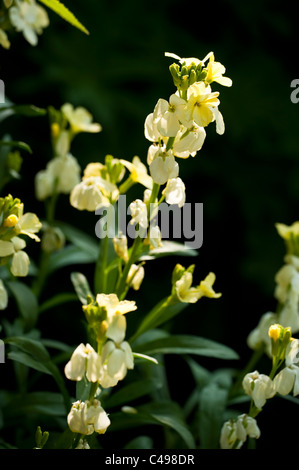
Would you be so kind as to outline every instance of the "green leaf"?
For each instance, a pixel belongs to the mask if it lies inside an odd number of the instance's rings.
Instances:
[[[111,420],[110,431],[121,430],[146,424],[156,424],[161,425],[164,427],[173,429],[181,438],[188,448],[195,448],[195,441],[190,431],[183,418],[183,414],[178,404],[167,400],[164,401],[151,403],[135,408],[129,413],[111,413]]]
[[[82,273],[78,272],[75,272],[71,273],[71,280],[78,297],[82,304],[85,305],[88,303],[87,299],[88,295],[89,297],[93,297],[87,278]]]
[[[13,140],[8,141],[4,140],[0,140],[0,146],[3,146],[16,147],[23,150],[27,151],[28,153],[32,154],[32,150],[30,146],[27,144],[23,142],[19,141],[11,141]]]
[[[38,303],[36,298],[32,291],[28,286],[21,282],[17,281],[11,281],[6,283],[10,291],[14,297],[18,306],[19,311],[24,320],[26,330],[32,329],[36,322],[38,317]]]
[[[67,240],[77,247],[87,252],[96,259],[98,255],[99,245],[97,240],[86,233],[75,227],[66,223],[58,221],[54,224],[62,230]]]
[[[65,416],[65,410],[64,406],[63,399],[60,393],[49,392],[41,391],[36,392],[28,393],[19,397],[14,397],[10,404],[6,407],[5,411],[9,416],[18,415],[26,415],[31,416],[33,413],[51,416]]]
[[[215,383],[211,383],[201,390],[199,400],[199,421],[198,425],[199,427],[200,447],[204,449],[218,449],[221,429],[223,422],[223,415],[226,408],[227,394],[228,394],[227,390],[221,388]]]
[[[198,251],[178,242],[163,240],[163,245],[160,247],[141,254],[139,258],[140,261],[145,261],[155,259],[161,257],[174,255],[179,256],[198,256]]]
[[[184,310],[189,304],[181,302],[171,303],[169,296],[160,301],[145,317],[142,321],[135,334],[130,338],[130,342],[133,342],[139,336],[149,330],[156,328],[162,324],[166,322]]]
[[[48,310],[56,307],[59,305],[70,302],[77,302],[78,300],[77,295],[71,292],[70,293],[66,292],[64,293],[60,293],[55,295],[49,299],[44,302],[39,308],[39,313],[41,313]]]
[[[5,104],[0,105],[0,121],[1,121],[11,116],[16,115],[22,115],[28,117],[38,117],[46,115],[47,113],[46,109],[39,108],[33,105],[17,105],[10,103],[9,105]]]
[[[138,436],[138,437],[132,440],[127,444],[124,447],[124,449],[152,449],[154,448],[153,439],[148,436]]]
[[[9,337],[4,340],[5,343],[10,344],[20,349],[20,351],[12,351],[7,355],[12,359],[36,370],[52,375],[61,392],[62,393],[66,410],[69,410],[70,406],[70,398],[64,383],[64,380],[57,366],[53,363],[47,350],[40,341],[23,336],[17,336],[13,337]]]
[[[119,390],[113,393],[109,398],[104,401],[104,407],[108,409],[110,408],[117,407],[124,404],[128,405],[134,400],[143,396],[150,394],[153,390],[161,387],[163,385],[160,383],[154,382],[150,379],[147,379],[134,382],[124,386]]]
[[[137,352],[149,355],[162,354],[192,354],[229,360],[234,359],[238,359],[237,353],[230,348],[217,342],[205,338],[188,335],[173,335],[160,339],[154,340],[144,344],[137,345],[134,349]]]
[[[56,0],[39,0],[39,1],[52,10],[62,18],[66,21],[86,34],[89,35],[88,31],[80,22],[74,15],[74,14],[69,11],[69,9],[64,6],[60,1]]]
[[[48,273],[50,273],[67,266],[79,264],[87,264],[96,262],[96,257],[89,251],[84,251],[80,248],[73,245],[69,245],[64,248],[52,254],[50,258],[47,266],[48,270]]]

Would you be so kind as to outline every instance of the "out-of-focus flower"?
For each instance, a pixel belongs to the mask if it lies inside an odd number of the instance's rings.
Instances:
[[[61,108],[62,112],[68,121],[71,127],[73,133],[76,134],[80,132],[97,133],[101,131],[102,129],[101,125],[97,123],[93,123],[93,117],[89,111],[83,107],[79,107],[75,108],[71,103],[65,103]]]
[[[258,439],[260,436],[260,430],[255,419],[245,414],[241,414],[236,420],[230,420],[225,422],[221,430],[220,443],[221,449],[240,449],[246,440],[248,436],[252,438]]]
[[[140,265],[132,264],[129,270],[127,281],[133,288],[135,290],[139,290],[139,289],[144,278],[145,270],[144,272],[144,267]]]
[[[246,374],[242,382],[243,387],[246,394],[250,396],[253,400],[255,405],[258,409],[262,409],[267,399],[272,398],[276,393],[276,389],[272,380],[266,374],[261,374],[257,371],[255,371],[250,373]]]
[[[113,184],[106,180],[98,176],[92,177],[85,178],[78,184],[74,187],[70,195],[70,202],[73,207],[80,210],[94,211],[101,206],[109,206],[111,201],[112,202],[116,201],[119,193],[117,187]]]
[[[9,8],[9,17],[11,22],[14,27],[18,32],[22,32],[25,38],[32,46],[36,46],[38,42],[38,35],[42,34],[44,28],[46,28],[49,24],[49,18],[46,10],[36,3],[35,0],[29,0],[23,1],[19,0],[15,0],[15,4]]]
[[[135,156],[132,161],[132,162],[122,159],[119,161],[130,171],[131,175],[131,178],[134,183],[139,183],[149,189],[152,189],[153,183],[151,176],[147,174],[147,167],[143,164],[138,156]]]
[[[121,233],[119,234],[113,238],[113,244],[116,255],[122,259],[126,262],[127,262],[129,258],[128,253],[128,241],[126,235],[125,235]]]
[[[7,291],[2,280],[0,278],[0,310],[3,310],[7,307],[8,303],[8,296]]]
[[[6,33],[3,29],[0,28],[0,45],[6,49],[9,49],[11,44]]]
[[[81,169],[76,158],[70,154],[65,154],[67,155],[54,157],[47,165],[46,169],[37,173],[35,180],[35,186],[36,196],[38,200],[43,200],[50,196],[55,192],[58,193],[69,194],[76,185],[80,183],[80,177]]]

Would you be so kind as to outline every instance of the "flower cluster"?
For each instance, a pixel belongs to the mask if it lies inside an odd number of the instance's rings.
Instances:
[[[170,96],[169,100],[159,99],[152,113],[148,115],[145,121],[145,136],[151,143],[148,150],[147,161],[149,165],[151,175],[155,183],[160,185],[165,184],[168,180],[177,178],[179,173],[179,166],[175,157],[186,159],[190,156],[194,157],[202,147],[206,136],[205,128],[215,120],[217,133],[224,134],[224,124],[222,116],[219,110],[219,92],[212,92],[210,84],[215,81],[225,86],[232,86],[232,80],[223,76],[225,69],[223,65],[215,61],[213,52],[209,54],[202,60],[191,58],[180,58],[174,54],[166,53],[167,57],[178,59],[180,64],[171,64],[170,69],[177,91]],[[208,65],[204,63],[209,59]]]
[[[299,332],[299,239],[299,223],[296,222],[290,226],[282,224],[276,224],[277,231],[284,240],[286,245],[286,254],[284,258],[285,264],[280,268],[275,277],[276,284],[274,294],[278,304],[276,312],[267,312],[263,314],[257,326],[248,336],[248,344],[250,348],[257,349],[264,345],[269,356],[271,356],[271,344],[268,332],[269,327],[277,323],[285,327],[290,327],[293,333]]]
[[[14,276],[23,277],[27,276],[30,262],[28,254],[24,250],[26,246],[26,241],[20,236],[24,235],[36,241],[40,241],[39,237],[35,234],[41,229],[42,225],[37,216],[33,213],[24,213],[24,206],[19,199],[13,198],[11,194],[3,198],[0,198],[0,265],[8,265],[11,272]],[[0,309],[6,308],[8,299],[7,293],[2,280],[0,280]]]
[[[251,426],[244,429],[256,429],[253,433],[244,433],[238,421],[243,415],[236,420],[230,420],[224,423],[221,431],[220,444],[222,448],[239,448],[243,445],[247,438],[247,434],[251,437],[257,438],[260,437],[260,431],[258,430],[255,418],[261,411],[265,405],[267,400],[273,398],[278,393],[282,395],[288,395],[292,390],[295,397],[299,394],[299,340],[295,339],[291,337],[291,328],[283,326],[279,324],[273,324],[268,329],[268,335],[270,340],[272,361],[272,369],[269,376],[256,370],[245,375],[242,382],[243,391],[251,398],[251,406],[246,419],[250,420]]]
[[[125,314],[137,309],[135,301],[120,301],[115,294],[98,294],[95,301],[91,299],[88,305],[82,306],[92,336],[97,344],[97,351],[88,343],[78,345],[65,367],[65,375],[69,380],[80,381],[85,377],[90,382],[104,389],[116,386],[119,381],[124,379],[128,369],[134,369],[133,353],[129,344],[125,339],[126,329],[126,321]],[[68,421],[71,431],[83,434],[89,434],[94,431],[103,433],[109,424],[109,420],[99,402],[91,399],[91,403],[78,401],[74,403],[68,417]],[[94,428],[89,427],[93,424]]]
[[[10,42],[7,33],[10,30],[22,33],[24,37],[32,46],[36,46],[38,43],[38,35],[41,35],[43,31],[49,24],[49,18],[45,9],[37,4],[35,0],[3,0],[4,7],[1,12],[2,20],[0,30],[0,45],[6,49],[10,48]]]

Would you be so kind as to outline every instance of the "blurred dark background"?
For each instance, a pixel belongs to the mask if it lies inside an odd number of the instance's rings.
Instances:
[[[160,97],[167,99],[175,91],[168,68],[172,61],[164,56],[165,50],[182,56],[203,58],[209,51],[214,51],[216,59],[226,66],[226,75],[234,81],[231,89],[214,84],[212,89],[220,92],[220,108],[227,128],[223,136],[216,135],[214,123],[208,127],[205,144],[195,158],[180,161],[180,175],[187,187],[187,202],[202,202],[204,206],[204,241],[197,258],[168,258],[148,264],[142,291],[134,294],[141,311],[145,311],[169,292],[171,272],[176,262],[187,265],[196,262],[194,285],[213,270],[216,274],[215,290],[223,294],[220,300],[203,299],[188,308],[171,326],[173,331],[196,334],[220,341],[232,347],[241,354],[240,364],[245,364],[251,353],[246,346],[247,335],[256,325],[262,313],[276,308],[273,296],[275,274],[283,263],[284,245],[273,226],[277,222],[290,224],[299,218],[299,106],[290,101],[291,81],[299,76],[297,60],[297,20],[292,3],[262,0],[243,2],[235,0],[207,2],[193,4],[167,0],[160,2],[90,0],[83,3],[77,0],[65,2],[91,33],[86,36],[50,12],[51,25],[40,38],[38,47],[32,48],[19,33],[13,37],[11,51],[0,50],[0,77],[5,81],[7,97],[15,103],[28,103],[43,107],[52,105],[58,108],[67,101],[87,108],[104,128],[98,135],[81,134],[76,138],[72,150],[83,168],[90,161],[103,161],[106,154],[131,160],[137,154],[145,163],[148,145],[143,132],[144,121]],[[16,116],[4,124],[3,129],[9,129],[14,139],[27,141],[33,149],[33,156],[24,155],[23,181],[11,185],[9,189],[24,200],[26,210],[36,210],[37,204],[34,200],[33,175],[45,166],[51,155],[47,118],[26,119]],[[94,214],[79,213],[69,206],[67,199],[62,197],[56,217],[68,221],[93,234],[95,222]],[[270,445],[264,437],[263,445]]]

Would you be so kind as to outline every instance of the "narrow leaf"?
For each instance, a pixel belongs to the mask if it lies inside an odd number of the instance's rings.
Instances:
[[[71,280],[78,297],[82,304],[85,305],[88,303],[87,298],[88,296],[93,297],[87,278],[82,273],[78,272],[74,272],[72,273],[71,274]]]
[[[18,281],[10,281],[12,282],[7,282],[7,286],[14,297],[18,306],[19,311],[23,318],[25,323],[25,327],[29,330],[33,328],[37,320],[38,314],[38,304],[37,300],[35,296],[29,287],[23,283]]]
[[[39,1],[52,10],[62,18],[69,23],[83,32],[88,35],[89,33],[88,31],[80,22],[69,9],[64,6],[60,1],[56,0],[39,0]]]
[[[147,343],[138,345],[135,347],[135,351],[141,353],[149,355],[162,354],[192,354],[223,359],[238,359],[237,353],[230,348],[217,342],[205,338],[188,335],[173,335],[164,338],[151,341]]]

